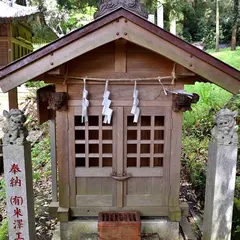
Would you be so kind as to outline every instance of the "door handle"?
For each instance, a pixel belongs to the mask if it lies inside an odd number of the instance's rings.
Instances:
[[[127,174],[125,171],[123,174],[118,174],[115,172],[114,171],[111,175],[111,177],[117,181],[124,181],[130,178],[131,178],[131,174]]]

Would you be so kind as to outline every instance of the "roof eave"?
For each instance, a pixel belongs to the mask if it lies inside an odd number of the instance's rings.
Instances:
[[[228,65],[220,61],[208,54],[193,46],[178,38],[170,33],[147,21],[143,18],[134,14],[123,8],[119,8],[113,12],[103,16],[99,18],[87,25],[86,25],[80,29],[76,30],[61,38],[38,50],[27,56],[4,67],[0,71],[0,79],[1,79],[15,71],[16,71],[33,62],[36,61],[45,56],[82,37],[96,30],[101,27],[122,17],[127,19],[137,25],[157,36],[189,53],[191,57],[192,56],[196,56],[216,68],[217,68],[236,79],[236,80],[240,82],[240,72]]]

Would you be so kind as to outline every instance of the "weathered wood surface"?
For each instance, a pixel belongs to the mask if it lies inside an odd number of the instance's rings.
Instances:
[[[146,21],[123,10],[119,10],[111,14],[111,18],[106,17],[82,29],[71,34],[49,46],[23,60],[2,69],[1,75],[5,77],[1,80],[1,87],[3,91],[7,91],[21,84],[25,81],[32,79],[76,57],[105,44],[121,38],[146,48],[158,54],[162,55],[175,62],[181,65],[205,79],[215,83],[234,93],[238,91],[239,85],[240,75],[238,71],[217,60],[205,53],[199,50]],[[27,76],[22,70],[23,65],[26,67],[25,72],[29,73]],[[114,22],[113,19],[118,16],[119,20]],[[103,31],[104,35],[98,35],[99,31]],[[37,61],[41,55],[41,61]],[[66,45],[68,50],[66,55]],[[9,74],[11,72],[11,79]],[[86,33],[88,33],[86,38]],[[96,44],[96,39],[98,39]]]
[[[68,132],[68,113],[66,112],[57,112],[56,117],[56,125],[57,147],[57,160],[58,164],[59,180],[59,207],[68,209],[70,204],[69,201],[69,164],[68,157],[69,159],[69,154],[68,137],[69,139]],[[58,92],[67,91],[67,86],[61,85],[57,85],[56,87],[56,91]],[[65,210],[64,213],[68,214]]]

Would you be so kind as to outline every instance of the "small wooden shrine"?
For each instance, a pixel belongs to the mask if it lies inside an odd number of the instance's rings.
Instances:
[[[37,7],[30,7],[19,5],[10,0],[8,4],[0,1],[0,68],[16,60],[25,56],[33,51],[33,36],[34,34],[32,28],[33,24],[37,24],[41,26],[46,26],[45,28],[49,35],[50,33],[53,40],[57,38],[57,37],[49,27],[46,24],[44,17]],[[9,108],[18,108],[17,99],[17,89],[12,89],[9,93]]]
[[[21,6],[17,4],[10,2],[8,4],[0,1],[0,68],[32,52],[33,50],[32,41],[32,37],[33,33],[29,25],[29,19],[35,17],[39,14],[38,8]],[[17,89],[10,90],[9,99],[9,108],[17,108],[18,104],[17,103]]]
[[[184,84],[193,84],[197,81],[212,82],[233,93],[238,93],[240,86],[240,72],[149,22],[144,18],[146,14],[136,0],[135,4],[117,3],[111,6],[103,2],[93,22],[75,31],[7,66],[0,70],[0,87],[5,93],[29,80],[41,80],[53,84],[38,91],[39,115],[40,123],[53,118],[56,122],[56,133],[59,198],[58,217],[61,222],[66,222],[76,217],[87,216],[98,216],[100,211],[125,210],[139,211],[142,216],[151,216],[168,217],[173,221],[179,221],[181,216],[179,197],[182,120],[183,111],[189,110],[192,103],[197,102],[199,96],[183,93]]]

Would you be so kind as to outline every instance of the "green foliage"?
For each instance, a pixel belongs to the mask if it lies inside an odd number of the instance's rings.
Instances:
[[[33,179],[34,181],[38,181],[42,175],[46,176],[46,177],[50,176],[51,172],[51,168],[50,161],[51,163],[50,150],[50,140],[49,136],[47,136],[43,138],[43,139],[33,146],[32,150],[32,154],[33,174]]]
[[[192,184],[193,189],[194,189],[200,203],[203,207],[205,191],[206,171],[207,154],[208,150],[208,138],[204,138],[203,140],[200,140],[196,138],[190,137],[186,137],[183,139],[182,146],[183,149],[182,154],[182,164],[185,171],[189,180]]]
[[[235,197],[234,200],[233,216],[232,221],[232,235],[231,239],[233,240],[237,240],[240,239],[240,200],[239,196],[240,198],[239,194],[238,197]],[[240,188],[239,183],[236,184],[236,189],[239,188]]]
[[[47,85],[42,81],[29,81],[25,83],[25,86],[29,88],[38,88],[36,89],[43,87]]]
[[[240,47],[239,47],[235,50],[237,51],[230,51],[230,48],[221,49],[220,52],[218,52],[214,53],[213,50],[210,50],[209,53],[210,53],[215,57],[225,62],[233,67],[234,67],[239,70],[240,70]]]
[[[1,201],[6,199],[6,195],[5,188],[6,187],[4,178],[1,178],[0,183],[0,201]]]
[[[7,240],[8,230],[8,222],[5,218],[5,221],[4,219],[1,226],[0,224],[0,240]]]
[[[207,83],[200,83],[196,82],[195,85],[185,86],[185,90],[190,93],[197,93],[200,97],[199,102],[192,107],[192,111],[189,111],[184,114],[184,123],[183,127],[184,131],[184,134],[202,139],[206,136],[210,136],[210,131],[213,126],[213,117],[214,113],[225,105],[229,101],[232,96],[233,95],[219,87],[213,84]]]

